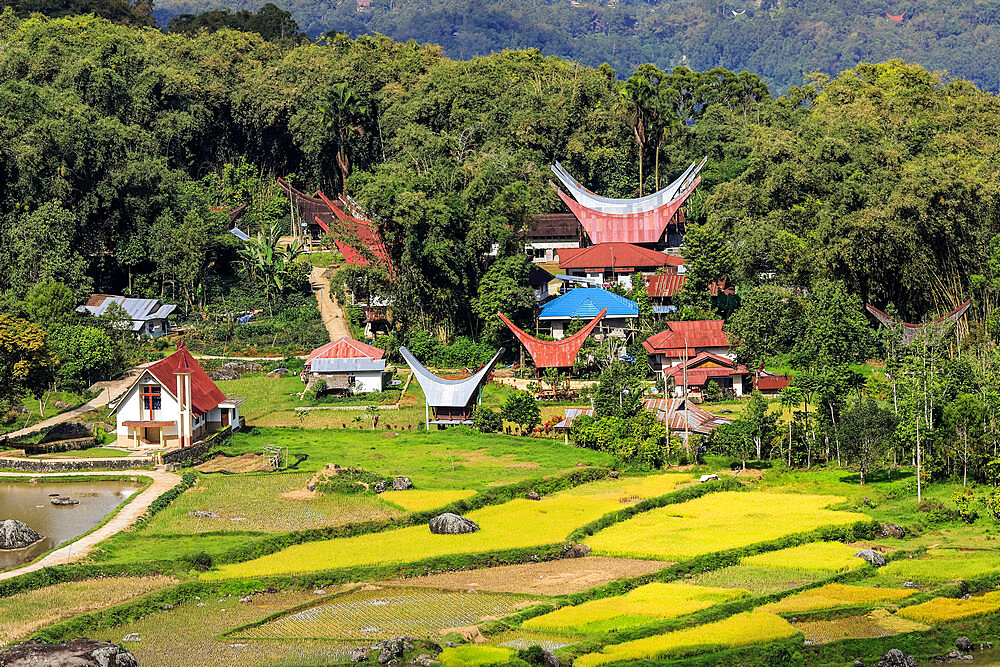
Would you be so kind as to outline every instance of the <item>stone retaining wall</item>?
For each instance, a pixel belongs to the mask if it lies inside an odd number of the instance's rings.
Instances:
[[[150,467],[153,463],[152,458],[122,457],[111,459],[93,459],[56,460],[9,458],[0,458],[0,468],[30,473],[63,472],[94,470],[124,470]]]

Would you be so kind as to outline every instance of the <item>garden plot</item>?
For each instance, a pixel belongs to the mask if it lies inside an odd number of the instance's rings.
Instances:
[[[370,566],[411,562],[453,554],[472,554],[497,550],[539,546],[561,542],[575,529],[621,507],[621,493],[605,493],[591,497],[574,489],[547,496],[538,501],[519,499],[473,511],[467,515],[480,526],[479,532],[457,535],[431,534],[426,524],[372,534],[295,545],[277,553],[243,563],[225,565],[202,576],[210,580],[275,575],[323,570],[355,566]],[[618,481],[621,491],[634,488],[634,481],[623,479]],[[656,484],[648,482],[653,494],[661,489]],[[668,477],[664,484],[673,483],[672,475]]]
[[[91,611],[106,608],[176,584],[176,580],[162,576],[145,577],[110,577],[84,581],[63,583],[0,598],[0,645],[27,638],[36,630],[61,620]]]
[[[834,583],[801,592],[761,607],[763,611],[786,614],[835,608],[852,605],[862,605],[883,604],[902,600],[916,593],[915,589],[898,589],[863,586],[853,586]]]
[[[793,626],[804,634],[806,641],[813,644],[823,644],[848,639],[877,638],[886,637],[908,632],[929,630],[928,626],[893,614],[884,609],[876,609],[867,614],[843,617],[827,620],[791,622]]]
[[[750,595],[749,591],[734,589],[712,588],[673,583],[654,582],[634,589],[622,596],[603,598],[561,608],[547,614],[529,619],[522,624],[525,629],[580,634],[596,634],[646,625],[652,622],[677,617],[704,609],[719,603],[726,602]]]
[[[945,622],[982,616],[1000,611],[1000,591],[994,591],[964,599],[945,598],[937,597],[923,603],[901,609],[898,614],[917,621],[930,624],[936,624]]]
[[[535,600],[526,596],[495,593],[469,593],[428,589],[389,588],[362,590],[339,595],[329,600],[288,614],[259,626],[236,632],[239,637],[258,639],[325,639],[375,641],[403,636],[431,639],[438,636],[440,630],[474,625],[484,620],[496,619],[514,612]]]
[[[329,664],[333,662],[346,662],[352,649],[357,648],[357,642],[312,641],[308,640],[262,641],[224,637],[219,635],[232,628],[260,620],[281,610],[313,600],[317,597],[310,590],[254,595],[251,603],[241,603],[233,596],[203,596],[200,608],[196,600],[187,601],[170,610],[155,612],[135,621],[114,627],[94,630],[87,636],[125,646],[134,654],[142,667],[173,667],[196,664],[200,667],[238,667],[269,664]],[[136,632],[140,640],[124,642],[124,637]]]
[[[775,614],[756,610],[736,615],[720,621],[632,641],[606,646],[601,652],[587,654],[575,660],[574,667],[595,667],[604,664],[640,660],[654,660],[679,657],[753,645],[792,637],[799,632],[786,621]]]
[[[588,545],[599,555],[670,560],[678,561],[713,552],[750,545],[825,526],[848,525],[867,518],[862,514],[825,509],[830,505],[845,502],[843,497],[823,495],[791,494],[764,492],[717,492],[683,503],[655,509],[604,529],[588,539]]]
[[[568,559],[449,572],[392,581],[388,584],[453,589],[521,593],[541,595],[561,595],[579,592],[620,579],[636,577],[663,569],[667,564],[661,561],[655,561],[598,557]]]
[[[404,513],[371,494],[318,494],[314,497],[296,498],[282,495],[303,489],[311,477],[311,473],[262,473],[241,475],[202,475],[196,485],[177,498],[169,507],[155,516],[142,531],[149,534],[164,535],[227,531],[281,532],[340,525],[354,522],[397,517]],[[205,511],[219,514],[221,518],[203,518],[188,516],[190,511]]]

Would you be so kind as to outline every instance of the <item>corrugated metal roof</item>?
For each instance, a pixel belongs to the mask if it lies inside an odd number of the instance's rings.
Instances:
[[[163,319],[170,315],[177,307],[176,305],[164,304],[157,299],[142,299],[111,295],[101,299],[97,305],[86,305],[76,308],[77,312],[98,317],[104,314],[114,304],[120,306],[134,323],[141,323],[154,319]]]
[[[557,298],[542,305],[539,314],[539,319],[593,318],[604,309],[607,309],[605,317],[636,317],[638,313],[638,304],[624,297],[620,296],[602,288],[575,288]]]
[[[354,358],[334,358],[320,357],[312,360],[310,367],[310,372],[327,373],[343,373],[373,371],[384,371],[386,363],[384,359]]]
[[[556,250],[559,260],[560,269],[566,270],[571,269],[626,267],[658,268],[665,266],[677,266],[684,263],[683,258],[623,242],[605,242],[585,248],[561,248]]]
[[[696,433],[707,434],[721,425],[731,423],[731,420],[715,415],[699,407],[688,400],[677,398],[660,399],[656,398],[648,398],[644,400],[644,408],[657,414],[662,422],[664,410],[671,431],[676,432],[683,431],[686,425],[688,430]]]
[[[647,277],[647,289],[648,293],[651,298],[667,298],[672,297],[681,291],[685,280],[685,276],[678,274],[662,274]]]
[[[467,378],[459,380],[453,380],[442,378],[433,374],[417,360],[407,348],[401,346],[400,354],[413,372],[421,388],[424,392],[428,404],[433,407],[463,407],[467,405],[480,385],[484,383],[503,350],[498,350],[494,357],[475,374]]]
[[[307,357],[305,364],[310,365],[313,360],[319,358],[357,358],[380,359],[385,355],[383,350],[346,336],[342,336],[313,350]]]
[[[665,354],[669,356],[678,356],[678,352],[683,353],[685,346],[690,354],[697,353],[697,348],[720,347],[729,347],[728,337],[723,328],[724,320],[698,320],[696,321],[678,321],[668,323],[668,329],[653,335],[643,342],[644,347],[650,354]]]
[[[711,378],[728,377],[734,375],[744,375],[750,373],[745,365],[738,365],[736,361],[723,356],[703,351],[686,362],[664,369],[664,374],[673,377],[677,384],[682,384],[686,368],[687,381],[689,385],[703,385]]]
[[[564,418],[553,427],[557,429],[566,429],[571,428],[573,421],[580,416],[593,416],[593,408],[566,408],[564,412]]]

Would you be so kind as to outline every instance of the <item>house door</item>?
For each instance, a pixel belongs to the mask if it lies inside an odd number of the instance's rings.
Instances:
[[[158,427],[145,427],[145,440],[150,443],[155,444],[160,444],[160,437],[161,429]]]
[[[230,409],[226,408],[221,410],[221,419],[222,427],[226,427],[229,426],[230,420]]]

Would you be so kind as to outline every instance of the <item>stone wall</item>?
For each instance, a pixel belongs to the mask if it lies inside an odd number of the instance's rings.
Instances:
[[[200,457],[209,451],[210,448],[225,441],[231,435],[232,431],[228,428],[217,431],[204,440],[196,443],[189,447],[182,449],[173,449],[162,454],[162,460],[164,464],[173,463],[180,463]]]
[[[29,459],[13,458],[0,458],[0,468],[30,473],[63,472],[93,470],[124,470],[148,467],[153,464],[152,458],[122,457],[113,459],[90,460],[86,459],[62,460]]]

